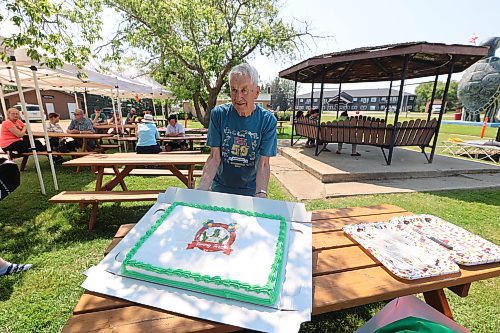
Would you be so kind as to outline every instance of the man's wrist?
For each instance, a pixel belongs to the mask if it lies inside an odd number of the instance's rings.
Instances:
[[[263,190],[260,190],[255,192],[255,196],[259,196],[264,195],[267,197],[268,194],[267,191]]]

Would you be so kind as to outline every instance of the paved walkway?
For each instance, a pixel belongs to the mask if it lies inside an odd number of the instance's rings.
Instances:
[[[324,152],[315,158],[313,149],[289,148],[289,141],[280,140],[279,147],[281,155],[271,159],[271,171],[292,196],[298,200],[319,199],[323,198],[386,193],[400,193],[462,189],[472,189],[500,187],[500,167],[489,164],[467,160],[437,155],[433,163],[429,164],[421,153],[405,149],[397,149],[394,154],[393,164],[389,167],[385,164],[381,151],[373,147],[362,146],[357,150],[363,155],[359,157],[350,156],[350,145],[346,145],[341,155],[334,154],[337,145],[329,145],[330,152]]]

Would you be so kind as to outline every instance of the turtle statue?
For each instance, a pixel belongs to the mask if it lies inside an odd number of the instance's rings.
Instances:
[[[458,97],[465,107],[464,120],[475,121],[480,121],[480,115],[483,111],[490,122],[500,122],[500,58],[495,56],[495,52],[500,46],[500,37],[491,37],[479,45],[484,46],[489,46],[488,56],[476,62],[465,71],[458,85]]]

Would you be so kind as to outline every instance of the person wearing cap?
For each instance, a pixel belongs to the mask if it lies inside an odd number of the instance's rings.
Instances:
[[[84,111],[80,109],[75,109],[74,113],[74,119],[72,119],[69,126],[68,125],[67,133],[74,134],[91,134],[95,132],[92,121],[84,115]],[[94,140],[89,140],[88,143],[89,148],[94,149],[97,145]],[[74,140],[80,148],[82,144],[82,139],[74,139]]]
[[[138,125],[137,134],[138,142],[137,140],[136,152],[139,154],[157,154],[161,152],[161,149],[159,145],[156,140],[160,137],[153,117],[151,114],[146,114]]]
[[[198,189],[227,193],[266,198],[270,173],[270,157],[277,155],[277,120],[272,112],[255,103],[260,93],[260,88],[258,84],[258,71],[247,63],[234,66],[229,73],[229,79],[231,103],[217,106],[212,110],[208,132],[207,145],[211,147],[210,155],[204,167]]]
[[[178,123],[176,115],[172,115],[168,117],[168,124],[166,128],[166,137],[177,137],[185,135],[185,130],[182,124]],[[166,143],[166,151],[171,151],[177,149],[181,149],[185,150],[189,147],[186,141],[170,141]]]

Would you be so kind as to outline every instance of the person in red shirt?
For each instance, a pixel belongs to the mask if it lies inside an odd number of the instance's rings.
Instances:
[[[19,111],[15,108],[9,108],[7,111],[7,120],[4,121],[1,126],[0,143],[2,150],[11,154],[11,157],[16,157],[23,153],[30,152],[30,146],[28,138],[26,135],[27,129],[24,123],[19,118]],[[43,145],[37,140],[34,141],[38,151],[43,150]]]

